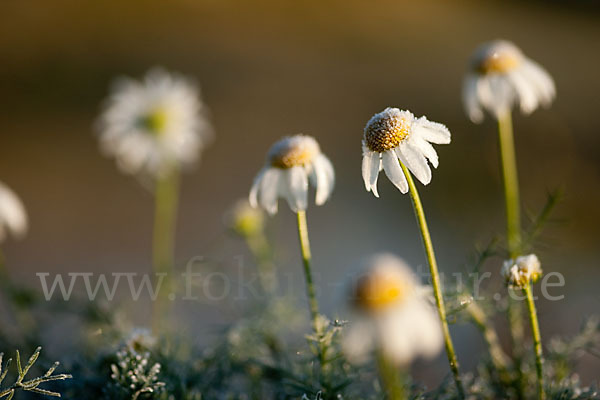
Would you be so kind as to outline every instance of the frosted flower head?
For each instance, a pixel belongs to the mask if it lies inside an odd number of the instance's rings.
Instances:
[[[17,238],[21,238],[26,234],[28,227],[28,218],[24,207],[21,201],[13,191],[1,182],[0,183],[0,243],[4,241],[9,234],[10,234]]]
[[[520,256],[513,260],[508,260],[504,262],[502,269],[502,274],[505,279],[508,286],[516,288],[525,288],[530,282],[534,283],[541,277],[542,273],[541,264],[538,258],[534,253],[526,256]]]
[[[379,172],[383,169],[390,180],[402,193],[407,193],[409,189],[407,180],[401,167],[400,162],[422,183],[426,186],[431,180],[431,171],[428,160],[436,169],[439,163],[437,154],[431,143],[442,144],[450,144],[451,138],[449,130],[442,124],[430,121],[425,117],[416,118],[411,112],[399,110],[398,108],[386,108],[385,110],[373,116],[368,122],[364,130],[362,145],[363,150],[362,169],[362,174],[366,190],[372,191],[375,196],[379,197],[377,183]]]
[[[316,205],[322,205],[330,196],[334,187],[335,178],[333,166],[327,157],[321,152],[320,147],[316,140],[312,137],[304,135],[297,135],[286,137],[275,143],[268,152],[265,166],[259,172],[251,189],[249,199],[250,203],[254,208],[259,205],[272,215],[278,211],[278,197],[286,198],[292,211],[296,212],[307,209],[309,183],[316,187]]]
[[[464,80],[462,97],[467,114],[472,121],[477,123],[483,121],[483,109],[487,110],[496,118],[500,118],[517,104],[524,115],[532,112],[540,105],[549,106],[555,96],[555,85],[553,80],[544,68],[528,58],[511,41],[497,40],[482,45],[476,50],[470,62],[469,71]]]
[[[151,69],[141,81],[125,78],[118,81],[106,103],[105,109],[99,120],[100,141],[103,152],[115,158],[121,170],[130,174],[153,177],[158,177],[166,173],[174,166],[188,166],[197,161],[200,152],[212,135],[212,130],[204,115],[205,107],[199,98],[199,94],[196,88],[191,82],[184,78],[161,69]]]
[[[229,214],[226,217],[226,223],[232,231],[243,237],[251,237],[263,231],[265,223],[265,217],[264,212],[260,209],[252,207],[249,203],[247,199],[242,199],[235,203]]]
[[[368,270],[353,289],[352,304],[356,312],[355,317],[346,330],[342,345],[344,351],[352,362],[359,363],[365,362],[374,351],[379,350],[394,363],[398,365],[406,365],[419,356],[434,357],[441,349],[443,341],[441,328],[437,314],[425,297],[411,270],[403,261],[392,255],[385,254],[374,257],[368,261]]]

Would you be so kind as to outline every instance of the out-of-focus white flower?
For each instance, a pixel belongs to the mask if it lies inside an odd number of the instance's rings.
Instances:
[[[191,82],[184,78],[161,69],[155,68],[148,72],[143,81],[124,78],[116,82],[115,88],[107,101],[105,109],[99,120],[100,141],[102,150],[108,155],[113,156],[121,170],[127,173],[153,177],[158,177],[167,172],[174,166],[186,166],[194,163],[198,158],[200,151],[212,136],[212,130],[204,115],[205,107],[199,98],[199,94],[196,88]]]
[[[441,326],[436,312],[428,301],[410,269],[403,261],[392,255],[384,254],[373,257],[368,263],[369,269],[353,290],[353,305],[357,312],[356,317],[346,329],[342,344],[344,351],[352,362],[361,363],[367,360],[374,351],[378,351],[396,365],[406,365],[419,356],[433,357],[441,350],[443,342]]]
[[[532,112],[540,105],[548,106],[555,97],[555,85],[553,79],[544,68],[524,55],[519,48],[509,41],[497,40],[482,45],[476,50],[470,62],[470,68],[464,80],[462,94],[464,104],[467,114],[472,121],[477,123],[482,121],[484,116],[482,108],[486,109],[497,119],[511,110],[515,103],[519,105],[521,112],[528,114]]]
[[[294,135],[280,140],[271,147],[267,155],[266,164],[257,175],[252,186],[249,197],[250,204],[255,208],[259,205],[272,215],[278,211],[278,197],[286,198],[292,211],[296,212],[307,209],[309,181],[316,189],[316,205],[323,205],[329,197],[334,189],[335,177],[333,166],[327,157],[321,152],[320,147],[316,140],[312,137],[304,135]]]
[[[17,238],[21,238],[26,234],[28,227],[28,218],[24,207],[21,201],[13,191],[1,182],[0,183],[0,243],[3,242],[9,233]]]
[[[129,349],[137,353],[143,353],[152,350],[156,344],[157,340],[148,329],[144,328],[134,328],[126,340],[126,344]]]
[[[535,283],[540,278],[542,274],[541,264],[538,258],[534,253],[526,256],[520,256],[513,260],[506,260],[503,265],[501,272],[506,281],[507,285],[510,287],[523,288],[531,282]]]
[[[428,164],[427,159],[436,169],[438,165],[438,156],[431,143],[442,144],[448,144],[451,140],[451,135],[448,129],[442,124],[430,121],[425,117],[416,118],[411,112],[399,110],[398,108],[386,108],[385,110],[374,115],[368,122],[364,130],[362,145],[363,150],[362,169],[362,174],[366,190],[371,191],[378,198],[377,182],[379,173],[382,169],[390,180],[402,193],[406,193],[409,189],[407,181],[399,162],[401,162],[426,186],[431,180],[431,170]]]

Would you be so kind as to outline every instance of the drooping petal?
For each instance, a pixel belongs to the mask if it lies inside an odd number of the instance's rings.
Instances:
[[[528,81],[529,81],[534,85],[540,101],[544,106],[548,106],[551,103],[555,96],[556,92],[555,84],[552,78],[545,69],[535,62],[531,60],[527,60],[522,67],[522,73]]]
[[[413,133],[417,136],[432,143],[441,144],[449,144],[451,141],[451,136],[450,132],[446,126],[440,123],[435,122],[427,120],[425,117],[421,117],[415,121],[412,126]]]
[[[371,190],[376,197],[379,197],[377,186],[378,175],[381,168],[381,158],[380,153],[373,153],[370,164],[370,175],[369,187],[367,190]]]
[[[370,191],[371,171],[371,158],[375,156],[374,155],[375,153],[368,151],[364,151],[363,153],[362,164],[362,175],[366,191]]]
[[[507,74],[507,78],[512,84],[514,89],[518,95],[518,100],[521,111],[525,114],[529,114],[537,108],[538,104],[538,100],[533,83],[528,80],[521,72],[520,69]]]
[[[428,142],[420,137],[416,136],[410,139],[410,144],[419,150],[430,162],[434,168],[437,168],[439,164],[438,156],[436,151],[432,145]]]
[[[479,103],[478,95],[477,90],[477,85],[478,77],[474,74],[468,74],[463,83],[462,94],[463,103],[466,111],[468,115],[472,122],[476,123],[480,123],[483,119],[484,115]]]
[[[277,214],[278,207],[277,200],[280,184],[280,180],[283,179],[281,170],[277,168],[268,168],[261,179],[259,190],[259,204],[271,215]]]
[[[431,180],[431,171],[424,156],[417,150],[413,147],[406,144],[408,143],[401,143],[397,149],[397,153],[400,159],[419,181],[425,185],[429,184]]]
[[[260,183],[264,175],[268,168],[264,167],[266,168],[261,169],[254,179],[250,192],[249,197],[249,202],[252,207],[256,208],[258,205],[258,194]]]
[[[307,202],[308,192],[308,179],[307,174],[304,168],[300,166],[294,166],[283,173],[287,175],[286,178],[289,186],[286,195],[290,208],[295,212],[302,210],[306,210],[308,201]]]
[[[344,334],[342,341],[342,350],[351,362],[358,364],[368,361],[370,355],[375,346],[375,336],[374,327],[371,321],[365,318],[360,318],[350,323]]]
[[[331,194],[333,190],[335,181],[333,167],[328,158],[322,154],[319,154],[313,162],[313,170],[311,176],[314,177],[316,189],[316,197],[315,201],[316,205],[320,205],[324,204]]]
[[[390,180],[403,194],[408,192],[408,184],[405,176],[399,164],[398,157],[394,151],[395,150],[388,150],[382,154],[382,158],[383,168],[387,176]]]

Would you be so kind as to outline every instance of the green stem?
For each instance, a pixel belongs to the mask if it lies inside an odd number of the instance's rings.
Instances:
[[[458,397],[464,399],[465,395],[460,375],[457,359],[449,330],[437,263],[423,207],[418,192],[411,174],[404,164],[400,163],[407,180],[409,187],[414,210],[418,222],[430,269],[436,304],[441,322],[447,356],[457,389]]]
[[[518,176],[511,112],[507,111],[498,118],[498,124],[499,142],[504,189],[507,227],[507,240],[509,256],[513,259],[520,255],[521,243],[520,202]],[[516,382],[519,393],[519,398],[523,398],[523,379],[521,369],[522,353],[520,349],[524,336],[522,305],[509,297],[507,310],[509,319],[514,362],[518,377]]]
[[[499,117],[498,122],[499,140],[504,187],[507,225],[507,238],[509,254],[512,259],[519,255],[521,239],[519,185],[512,125],[511,112],[506,112],[503,116]]]
[[[309,304],[309,311],[310,311],[313,328],[317,332],[317,320],[319,313],[319,309],[312,277],[311,266],[311,261],[312,259],[309,240],[306,216],[306,212],[302,210],[297,212],[297,218],[299,237],[302,256],[307,289],[307,293]]]
[[[153,324],[155,331],[161,326],[162,318],[167,312],[167,304],[169,293],[171,286],[170,281],[174,265],[174,255],[175,233],[177,212],[179,189],[179,182],[180,174],[178,168],[173,166],[165,175],[158,178],[155,184],[155,207],[154,222],[153,245],[153,268],[155,274],[166,274],[163,281],[163,287],[159,289],[156,285],[154,290],[159,290],[158,297],[155,302],[153,309]],[[155,275],[158,283],[159,276]]]
[[[534,343],[534,347],[536,359],[536,366],[538,390],[538,399],[541,400],[545,398],[543,378],[543,360],[541,336],[539,326],[535,304],[532,289],[532,283],[530,282],[525,286],[524,290],[526,294],[531,327]]]
[[[404,400],[408,398],[402,378],[402,377],[398,369],[391,363],[389,361],[381,351],[377,351],[377,364],[379,371],[383,392],[384,390],[384,398],[388,400]]]

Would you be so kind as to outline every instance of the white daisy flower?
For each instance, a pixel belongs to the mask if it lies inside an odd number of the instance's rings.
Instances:
[[[308,201],[308,191],[309,181],[316,189],[316,205],[323,205],[329,197],[334,189],[335,177],[333,166],[327,157],[321,152],[320,147],[316,140],[312,137],[304,135],[296,135],[281,139],[272,146],[267,155],[266,164],[255,178],[249,197],[250,204],[255,208],[259,205],[272,215],[278,211],[278,197],[286,198],[290,207],[294,212],[306,210]]]
[[[531,113],[540,105],[549,106],[555,96],[556,89],[553,79],[543,67],[526,57],[517,46],[508,41],[496,40],[482,45],[475,51],[470,63],[470,70],[464,80],[462,94],[464,104],[467,114],[472,121],[477,123],[482,121],[484,115],[482,109],[487,109],[494,117],[498,118],[512,109],[514,105],[518,104],[522,113],[527,114]]]
[[[534,253],[526,256],[520,256],[513,260],[508,260],[504,262],[501,273],[505,279],[508,287],[523,288],[531,282],[534,283],[541,277],[542,273],[541,264],[538,258]]]
[[[380,351],[393,363],[400,366],[406,365],[419,356],[432,358],[442,349],[443,337],[438,315],[424,295],[424,290],[417,282],[410,268],[401,260],[394,255],[384,254],[373,257],[368,263],[369,267],[368,271],[353,289],[353,305],[357,312],[355,320],[350,322],[342,341],[343,350],[353,363],[363,363],[376,351]]]
[[[28,227],[28,218],[23,204],[14,192],[1,182],[0,183],[0,242],[4,241],[9,233],[17,238],[21,238],[26,234]]]
[[[169,171],[174,166],[187,166],[197,161],[200,151],[212,135],[212,130],[204,115],[205,107],[199,98],[199,93],[192,83],[179,75],[171,74],[161,69],[151,69],[142,82],[126,78],[118,81],[108,101],[99,122],[101,148],[106,154],[114,157],[122,171],[143,176],[158,177]]]
[[[438,156],[431,143],[442,144],[448,144],[451,140],[451,135],[448,129],[442,124],[430,121],[425,117],[416,118],[411,112],[399,110],[398,108],[386,108],[385,110],[373,116],[365,126],[362,144],[363,151],[362,168],[362,174],[366,190],[371,191],[378,198],[377,181],[379,172],[383,169],[390,180],[402,193],[407,193],[409,189],[407,181],[399,162],[401,162],[426,186],[431,180],[431,170],[428,164],[427,159],[436,169],[438,165]]]

